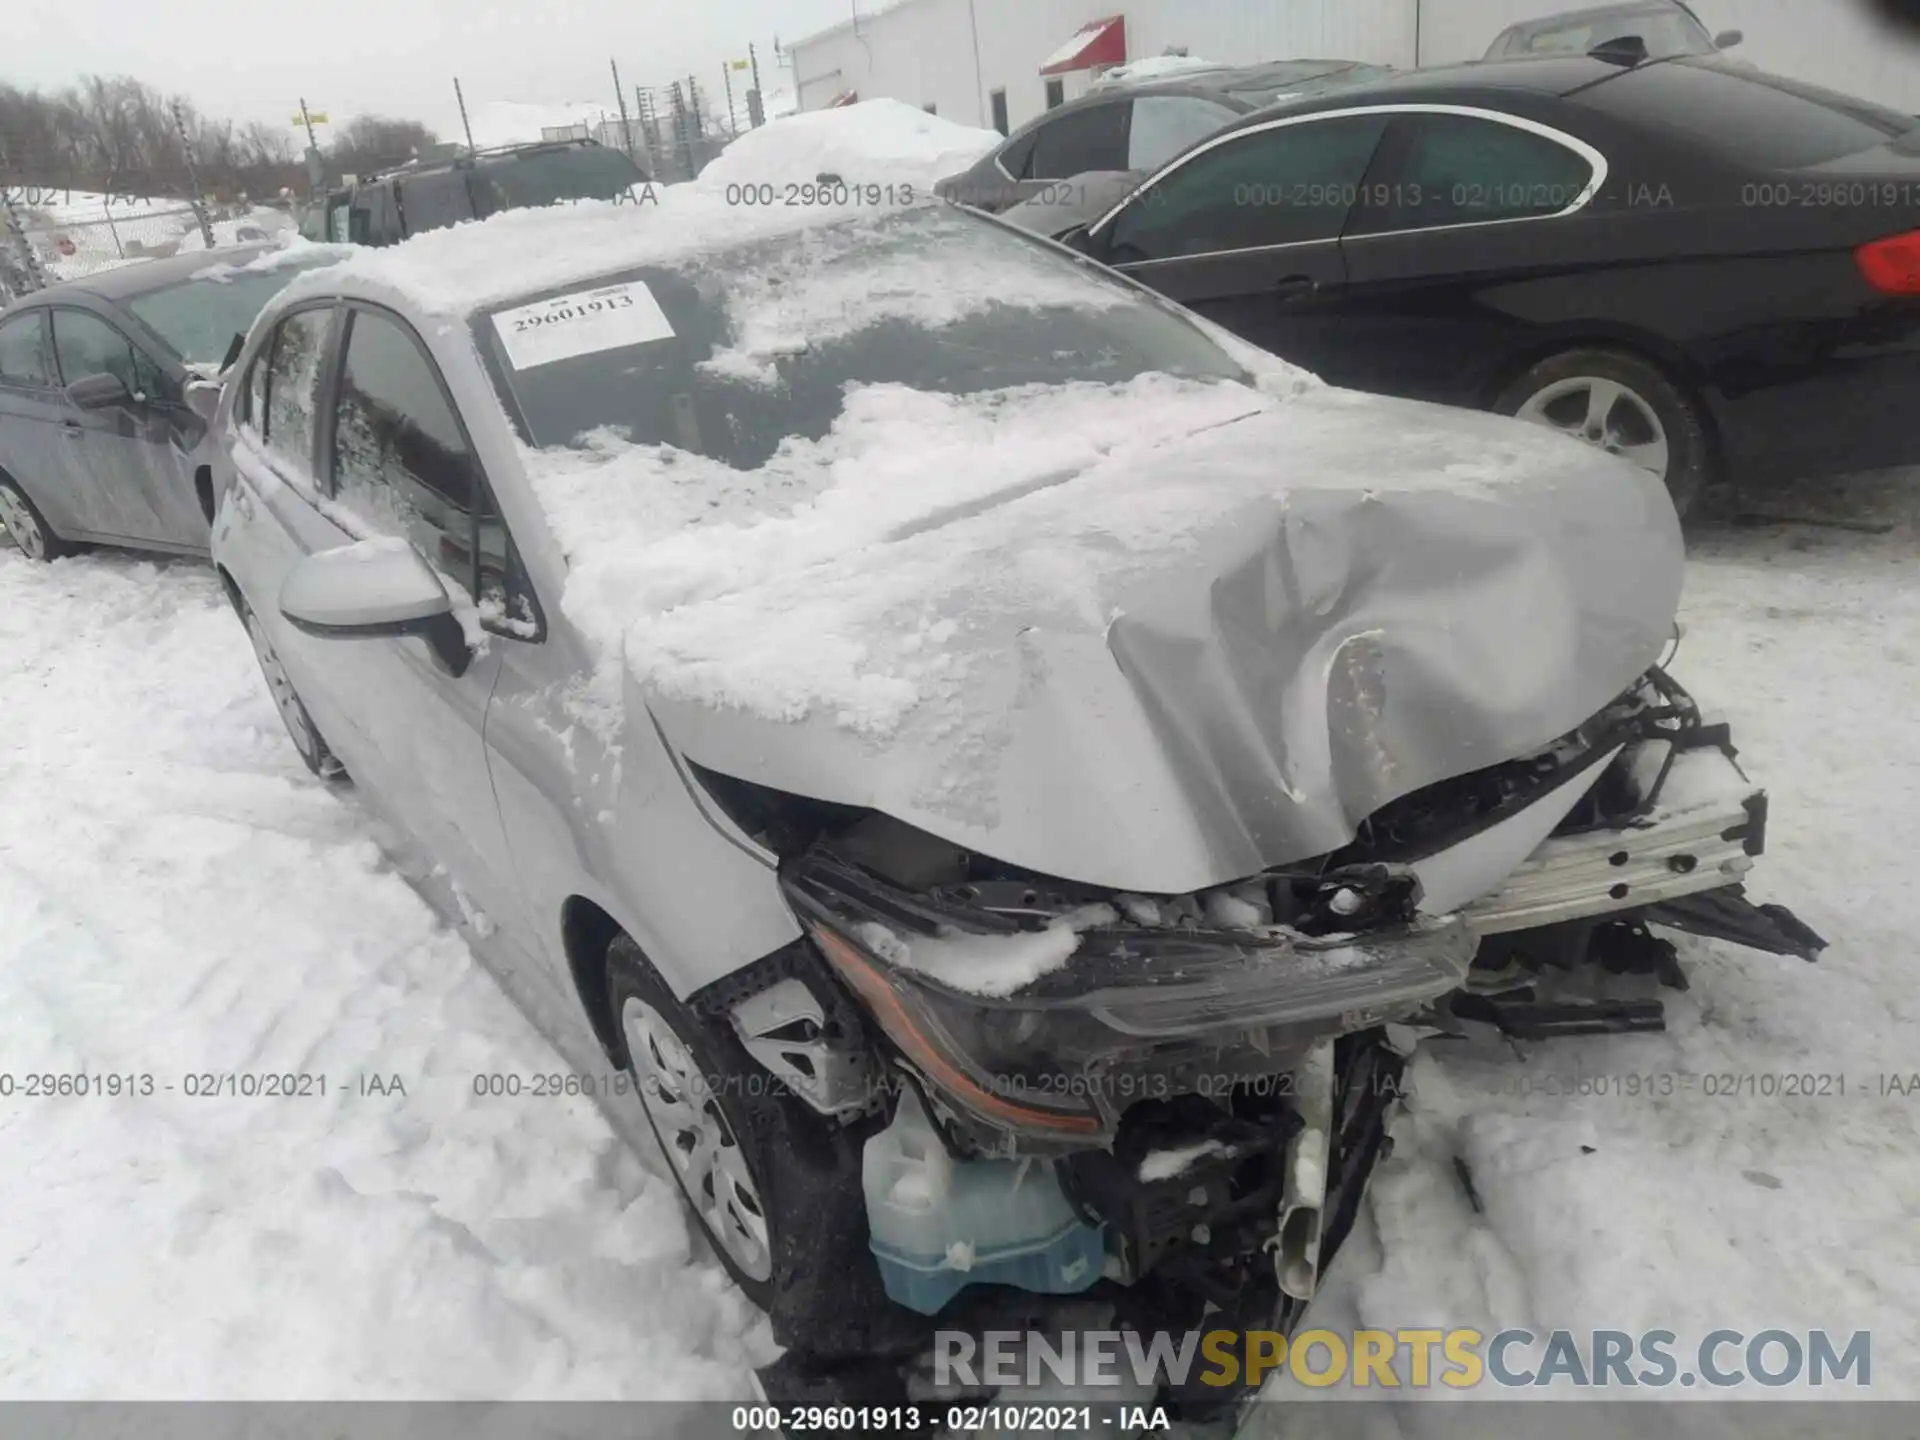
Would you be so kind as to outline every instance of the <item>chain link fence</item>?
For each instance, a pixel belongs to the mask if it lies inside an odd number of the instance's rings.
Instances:
[[[145,260],[252,239],[266,239],[264,230],[189,200],[102,196],[16,187],[0,192],[0,297],[11,301],[30,291]]]

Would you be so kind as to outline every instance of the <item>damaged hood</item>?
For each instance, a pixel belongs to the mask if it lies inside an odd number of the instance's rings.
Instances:
[[[851,539],[845,549],[656,615],[626,634],[627,688],[684,756],[717,772],[804,796],[873,808],[968,849],[1052,876],[1127,890],[1172,894],[1220,884],[1343,846],[1368,814],[1406,793],[1539,749],[1599,711],[1656,660],[1673,632],[1684,557],[1676,516],[1657,477],[1547,431],[1497,417],[1316,387],[1284,402],[1217,385],[1179,433],[1122,439],[1097,455]]]

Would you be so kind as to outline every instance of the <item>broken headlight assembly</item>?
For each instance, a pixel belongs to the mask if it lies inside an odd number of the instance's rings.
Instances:
[[[1061,1153],[1111,1144],[1121,1116],[1136,1101],[1218,1091],[1290,1071],[1313,1042],[1394,1019],[1459,986],[1477,942],[1459,920],[1416,917],[1417,888],[1409,876],[1370,866],[1328,888],[1346,911],[1372,914],[1378,926],[1363,933],[1305,934],[1290,926],[1150,928],[1125,922],[1116,908],[1087,905],[1043,922],[902,889],[817,848],[781,867],[784,890],[825,957],[957,1127],[984,1153]]]

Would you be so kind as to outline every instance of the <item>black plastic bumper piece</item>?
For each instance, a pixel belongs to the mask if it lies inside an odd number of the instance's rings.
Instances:
[[[1647,921],[1706,938],[1718,939],[1763,952],[1815,961],[1828,942],[1783,906],[1775,904],[1756,905],[1748,899],[1743,886],[1737,884],[1651,906],[1643,913]]]

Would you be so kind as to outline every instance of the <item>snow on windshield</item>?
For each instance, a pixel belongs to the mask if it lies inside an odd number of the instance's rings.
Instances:
[[[869,227],[844,227],[812,234],[773,263],[735,271],[726,278],[725,305],[732,343],[705,363],[716,373],[773,385],[779,379],[774,359],[845,337],[892,318],[927,327],[947,326],[1001,303],[1037,310],[1109,310],[1141,306],[1139,295],[1069,264],[1011,264],[1008,247],[974,220],[958,224],[934,224],[913,242],[878,247]]]

